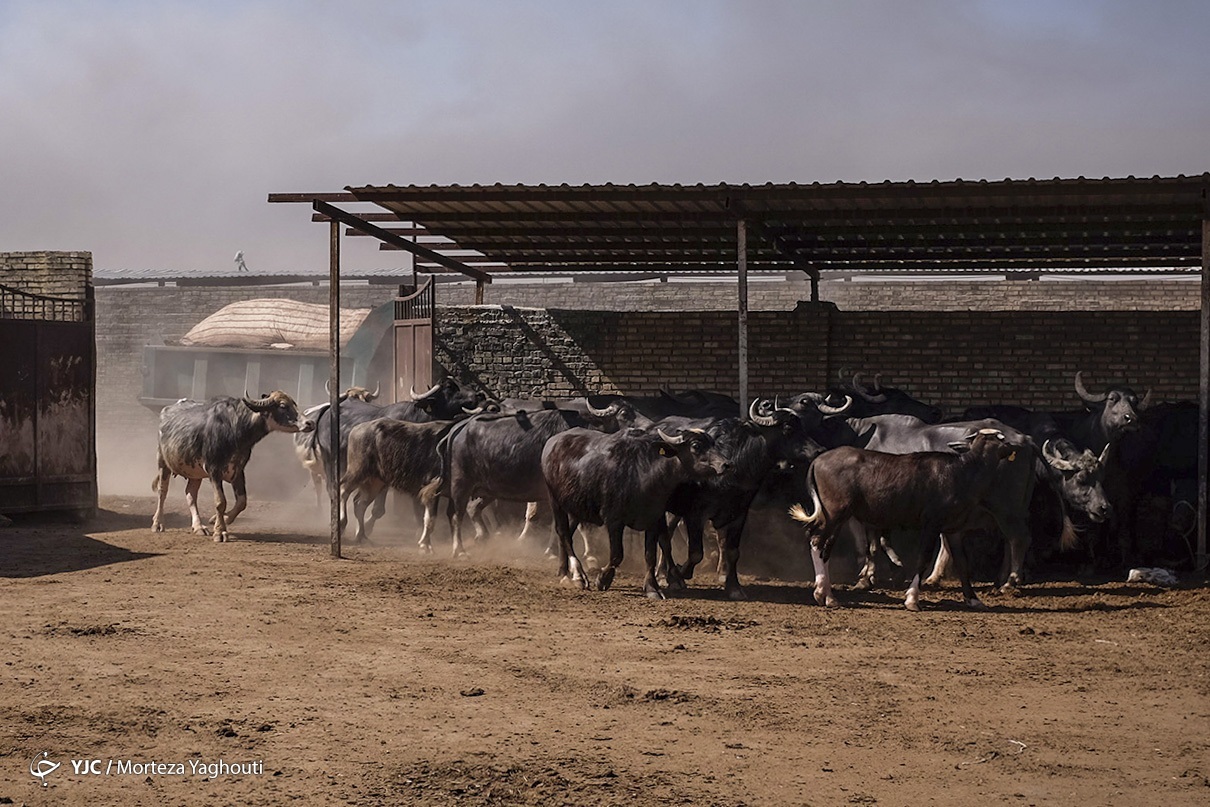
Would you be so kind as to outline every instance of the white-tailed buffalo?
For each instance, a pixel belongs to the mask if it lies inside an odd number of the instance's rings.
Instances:
[[[920,581],[941,533],[947,535],[966,603],[973,608],[982,606],[971,584],[963,533],[985,521],[982,505],[992,487],[997,484],[1001,464],[1017,461],[1019,448],[1010,444],[1002,431],[984,427],[949,446],[958,454],[930,451],[905,454],[890,454],[845,446],[820,454],[808,471],[807,488],[812,507],[808,513],[801,504],[791,508],[791,516],[807,526],[816,574],[815,599],[821,604],[835,605],[827,567],[837,529],[851,518],[877,530],[914,530],[918,536],[917,569],[904,602],[907,609],[918,610]]]
[[[214,487],[216,512],[213,520],[214,540],[228,540],[228,526],[247,506],[245,469],[254,445],[274,430],[289,433],[312,430],[315,424],[300,413],[293,399],[283,391],[274,391],[259,399],[226,397],[200,402],[183,399],[161,410],[158,449],[158,472],[151,489],[159,494],[152,525],[153,530],[163,531],[163,508],[171,476],[176,475],[186,478],[186,497],[192,520],[192,530],[198,534],[208,534],[197,508],[197,493],[203,480],[210,479]],[[222,482],[231,483],[236,499],[235,504],[228,513]]]

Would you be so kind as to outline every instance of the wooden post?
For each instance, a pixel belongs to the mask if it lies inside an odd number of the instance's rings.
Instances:
[[[1207,512],[1210,501],[1210,429],[1210,194],[1210,188],[1203,192],[1203,214],[1201,248],[1200,352],[1199,375],[1199,434],[1198,451],[1199,473],[1198,502],[1197,555],[1194,568],[1204,573],[1207,568]]]
[[[476,280],[475,297],[475,305],[483,305],[484,299],[484,284],[482,280]]]
[[[737,223],[738,306],[738,353],[739,375],[739,402],[740,408],[739,417],[746,417],[749,408],[748,371],[748,301],[746,243],[746,220],[740,219]]]
[[[330,445],[332,449],[329,466],[330,518],[330,528],[331,554],[333,558],[341,558],[340,500],[339,481],[342,475],[340,444],[340,415],[339,406],[340,382],[340,222],[332,220],[330,232],[330,266],[329,365]]]

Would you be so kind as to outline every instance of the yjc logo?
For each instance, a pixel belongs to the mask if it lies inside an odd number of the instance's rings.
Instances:
[[[30,763],[30,774],[39,779],[40,779],[43,787],[48,786],[45,777],[59,768],[61,763],[53,762],[48,759],[49,753],[44,751],[40,759],[37,757]]]

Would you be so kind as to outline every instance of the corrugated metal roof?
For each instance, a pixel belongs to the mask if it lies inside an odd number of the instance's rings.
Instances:
[[[1121,270],[1200,266],[1201,226],[1210,179],[1209,174],[1177,177],[924,182],[653,185],[397,185],[349,187],[347,197],[327,194],[329,201],[369,201],[393,213],[409,232],[444,238],[438,252],[474,251],[478,255],[459,259],[490,272],[665,271],[735,271],[737,220],[748,224],[748,265],[750,269],[829,271],[1071,271],[1102,268]],[[306,194],[274,194],[271,201],[305,201]]]

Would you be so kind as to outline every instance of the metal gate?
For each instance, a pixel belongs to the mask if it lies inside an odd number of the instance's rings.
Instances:
[[[0,285],[0,411],[0,512],[25,512],[47,510],[74,510],[89,516],[97,507],[95,432],[95,331],[92,288],[88,287],[84,298],[56,298],[37,295]]]
[[[433,337],[435,310],[435,284],[431,276],[419,288],[400,286],[399,295],[395,300],[394,335],[394,402],[410,400],[410,391],[413,387],[421,393],[433,386]]]

